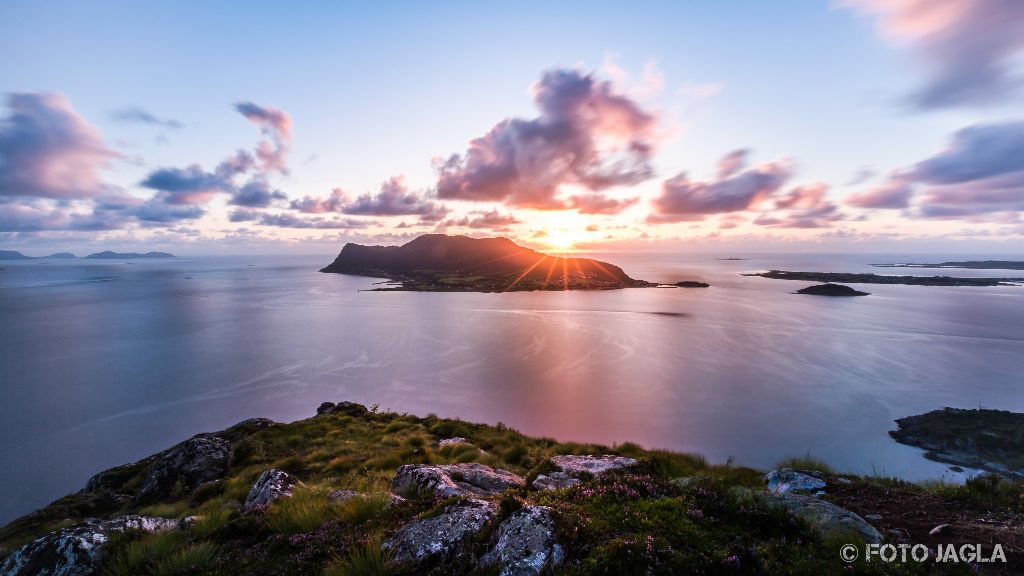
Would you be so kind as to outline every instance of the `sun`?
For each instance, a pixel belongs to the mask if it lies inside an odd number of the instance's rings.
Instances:
[[[553,249],[564,251],[573,251],[575,247],[576,243],[586,240],[581,233],[575,231],[563,229],[557,230],[548,230],[547,235],[543,241]]]

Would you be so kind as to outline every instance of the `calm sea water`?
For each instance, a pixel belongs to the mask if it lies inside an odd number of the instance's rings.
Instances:
[[[78,489],[97,471],[143,457],[199,432],[217,430],[254,415],[286,421],[309,417],[321,401],[351,400],[395,411],[505,423],[529,434],[606,443],[633,441],[649,446],[704,453],[712,459],[768,468],[783,457],[811,453],[844,470],[891,474],[913,479],[952,476],[946,468],[887,438],[895,418],[946,406],[1024,409],[1024,287],[969,288],[869,286],[870,298],[834,299],[790,294],[803,283],[740,276],[742,272],[764,269],[869,271],[868,262],[947,260],[949,255],[756,256],[744,261],[721,261],[710,255],[619,254],[603,256],[636,277],[654,281],[707,280],[711,289],[640,289],[600,292],[482,294],[366,292],[373,279],[317,273],[332,257],[227,257],[131,262],[0,261],[0,524]],[[1013,272],[962,270],[955,274],[1013,276]]]

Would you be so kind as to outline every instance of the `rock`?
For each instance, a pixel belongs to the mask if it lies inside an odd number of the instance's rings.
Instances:
[[[391,552],[396,562],[420,565],[430,562],[443,560],[452,556],[468,540],[482,529],[496,514],[495,506],[486,501],[478,499],[465,499],[446,507],[442,513],[436,516],[414,520],[401,528],[383,543],[382,548]]]
[[[824,534],[838,534],[856,532],[868,543],[881,543],[882,535],[862,518],[853,512],[823,500],[814,497],[791,493],[776,494],[772,493],[767,493],[761,496],[771,505],[777,505],[785,508],[795,515],[804,519],[814,528]]]
[[[550,461],[562,471],[571,475],[584,473],[595,475],[599,475],[612,470],[626,468],[637,464],[637,460],[628,457],[609,455],[594,456],[590,455],[560,455],[552,457]]]
[[[39,575],[62,576],[90,576],[100,572],[103,560],[103,547],[111,533],[133,530],[147,532],[170,530],[179,527],[179,522],[175,520],[134,515],[128,515],[109,520],[89,519],[79,524],[49,533],[16,550],[0,564],[0,574],[7,576],[34,576]]]
[[[668,482],[672,485],[683,490],[704,484],[713,480],[711,476],[705,475],[698,475],[694,476],[676,478]]]
[[[391,492],[399,494],[411,492],[429,492],[439,497],[476,496],[489,497],[509,489],[525,486],[525,479],[511,472],[476,463],[465,463],[461,464],[435,465],[417,464],[400,466],[391,484]]]
[[[225,432],[234,432],[245,429],[257,430],[271,427],[276,424],[273,420],[266,418],[254,417],[239,422],[227,429]]]
[[[702,282],[696,281],[682,281],[674,283],[674,286],[685,288],[705,288],[710,287],[710,284]]]
[[[274,469],[270,469],[262,472],[250,490],[243,505],[244,509],[248,510],[255,506],[267,505],[281,497],[290,497],[295,487],[303,484],[284,471]]]
[[[772,471],[765,475],[764,480],[769,491],[777,494],[796,493],[815,493],[826,487],[826,482],[813,476],[811,472],[798,471],[790,468],[783,468]]]
[[[942,536],[952,534],[955,528],[950,524],[940,524],[929,531],[929,536]]]
[[[571,476],[564,472],[554,472],[550,474],[539,474],[534,480],[531,485],[535,490],[555,490],[569,488],[581,483],[580,479]]]
[[[230,442],[212,434],[200,434],[173,447],[160,455],[150,467],[139,491],[136,496],[137,500],[167,497],[180,488],[190,492],[201,484],[223,477],[229,466],[232,453],[232,448]]]
[[[462,444],[469,443],[469,442],[466,438],[458,437],[449,438],[443,439],[438,442],[438,447],[442,448],[446,446]]]
[[[877,522],[883,520],[883,516],[882,516],[878,514],[868,514],[863,516],[864,519],[868,521]]]
[[[317,409],[317,415],[330,414],[341,414],[358,417],[364,416],[369,414],[369,410],[363,405],[351,402],[344,401],[338,403],[326,402],[322,403]]]
[[[621,456],[607,455],[594,456],[590,455],[561,455],[550,458],[550,462],[559,470],[548,474],[540,474],[534,480],[532,485],[535,489],[544,490],[563,489],[579,484],[581,477],[597,476],[609,471],[637,465],[636,459]]]
[[[499,526],[497,542],[493,550],[482,559],[483,565],[499,564],[501,576],[535,576],[561,563],[564,558],[564,550],[555,540],[555,521],[548,506],[526,506],[516,511]]]

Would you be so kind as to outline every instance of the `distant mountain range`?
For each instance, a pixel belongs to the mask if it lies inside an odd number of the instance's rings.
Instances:
[[[434,291],[478,291],[482,292],[536,290],[602,289],[655,286],[648,282],[631,278],[620,268],[609,263],[585,258],[566,258],[547,255],[518,245],[506,238],[475,238],[428,233],[400,246],[367,246],[351,243],[345,245],[335,260],[320,272],[350,274],[390,279],[401,284],[379,289]]]
[[[164,252],[132,253],[118,253],[110,251],[104,251],[86,256],[85,259],[153,259],[176,258],[172,254]],[[78,258],[74,254],[67,252],[62,252],[40,257],[35,257],[27,256],[17,251],[0,250],[0,260],[20,260],[43,259],[74,259]]]

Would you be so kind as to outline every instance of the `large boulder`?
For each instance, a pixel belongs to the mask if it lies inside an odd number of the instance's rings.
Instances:
[[[346,401],[336,403],[328,402],[322,403],[317,409],[317,415],[331,414],[329,415],[341,414],[358,417],[366,415],[370,413],[366,407],[360,404]]]
[[[826,486],[826,482],[816,476],[816,472],[800,471],[789,468],[783,468],[772,471],[765,475],[764,480],[769,491],[779,494],[792,493],[806,493],[815,494],[821,492]]]
[[[145,516],[128,515],[109,520],[89,519],[81,523],[49,533],[17,549],[0,564],[0,573],[4,576],[91,576],[100,572],[104,558],[103,549],[110,534],[129,530],[150,532],[174,529],[179,526],[179,521]]]
[[[395,561],[402,564],[421,565],[450,558],[471,538],[483,528],[496,514],[495,505],[487,501],[473,498],[459,501],[447,506],[440,515],[414,520],[401,528],[383,543],[383,549],[392,553]]]
[[[206,433],[195,436],[173,447],[160,455],[151,466],[136,496],[137,500],[164,498],[170,496],[178,489],[190,491],[201,484],[223,477],[230,464],[232,449],[230,442],[213,434]]]
[[[303,484],[285,471],[270,469],[262,472],[248,493],[242,508],[247,510],[257,506],[268,505],[279,498],[292,496],[294,488]]]
[[[509,489],[526,486],[525,479],[511,472],[477,463],[462,463],[458,464],[436,465],[417,464],[400,466],[391,484],[391,491],[399,495],[411,492],[427,492],[443,498],[462,496],[490,497]]]
[[[493,550],[482,559],[484,565],[499,564],[501,576],[536,576],[561,563],[564,558],[564,550],[555,540],[555,521],[549,507],[532,505],[521,508],[515,512],[499,526],[497,541]]]
[[[844,534],[856,533],[867,543],[880,543],[883,538],[879,532],[856,513],[815,497],[791,493],[778,494],[772,493],[767,493],[762,496],[770,505],[783,507],[795,515],[804,519],[815,529],[824,534],[832,534],[840,536]]]
[[[593,476],[598,476],[609,471],[630,467],[638,464],[637,460],[627,457],[611,455],[561,455],[552,457],[549,461],[559,470],[546,474],[540,474],[534,480],[532,485],[535,489],[544,490],[563,489],[579,484],[582,478]]]

